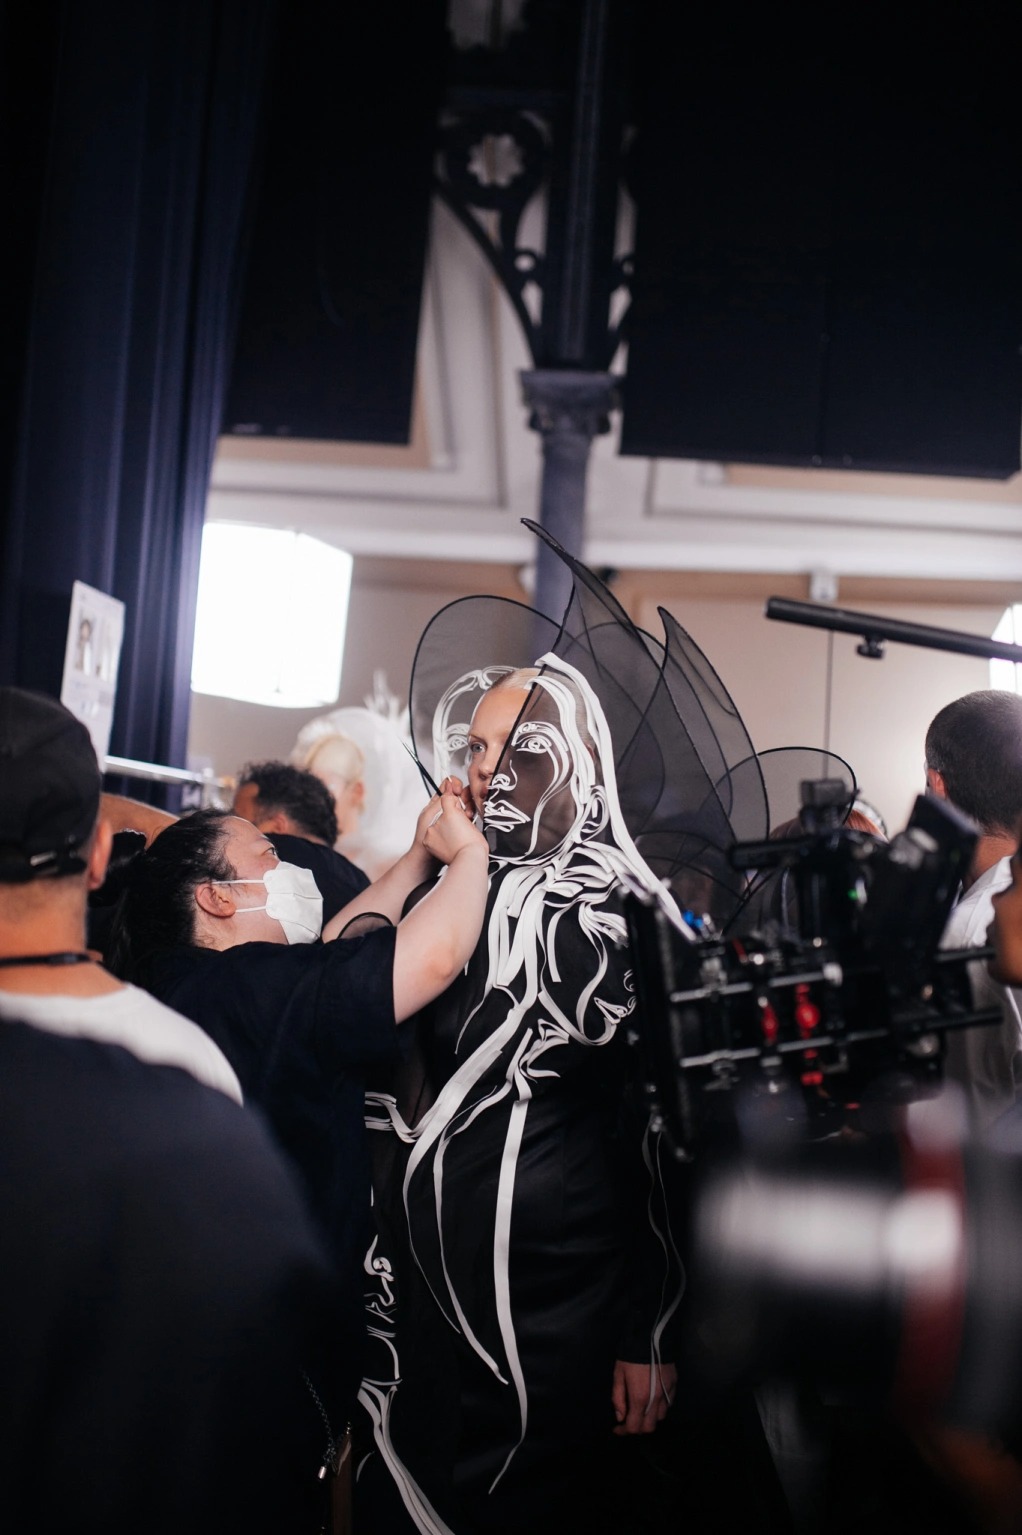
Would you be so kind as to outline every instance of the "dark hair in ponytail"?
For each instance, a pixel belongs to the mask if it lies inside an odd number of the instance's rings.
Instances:
[[[232,812],[200,809],[165,828],[133,863],[115,922],[108,967],[122,979],[145,985],[150,964],[160,955],[172,949],[195,945],[195,888],[206,881],[236,879],[237,872],[224,853],[225,823]]]

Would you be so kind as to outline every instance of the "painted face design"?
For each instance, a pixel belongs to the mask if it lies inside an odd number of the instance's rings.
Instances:
[[[502,851],[519,856],[549,852],[564,838],[577,817],[579,807],[573,793],[573,779],[570,747],[562,732],[550,720],[524,717],[515,729],[488,790],[484,810],[484,824],[503,840]]]
[[[474,709],[496,681],[510,671],[510,667],[497,665],[470,672],[456,679],[442,696],[435,712],[433,723],[434,776],[439,780],[451,774],[467,781],[470,756],[471,719]]]
[[[522,859],[548,856],[559,848],[584,821],[597,780],[593,750],[586,745],[578,725],[576,699],[560,680],[545,675],[537,680],[488,785],[483,810],[484,826],[492,834],[491,843],[495,856]]]

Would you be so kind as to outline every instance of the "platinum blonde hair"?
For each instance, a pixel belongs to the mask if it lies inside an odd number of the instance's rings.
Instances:
[[[533,684],[540,675],[540,669],[536,667],[516,668],[506,673],[490,686],[488,691],[493,692],[506,689],[513,689],[527,692],[531,690]]]
[[[364,778],[366,766],[364,753],[354,740],[343,734],[337,733],[324,736],[312,743],[304,755],[304,761],[297,764],[310,771],[320,768],[336,774],[346,785],[354,783]]]

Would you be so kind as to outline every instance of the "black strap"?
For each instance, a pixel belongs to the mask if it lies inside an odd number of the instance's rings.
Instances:
[[[46,965],[53,966],[93,962],[93,956],[86,952],[70,951],[63,951],[47,954],[22,956],[0,957],[0,968]]]

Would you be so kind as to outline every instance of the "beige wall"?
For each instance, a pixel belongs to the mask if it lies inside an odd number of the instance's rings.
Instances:
[[[702,646],[733,696],[757,747],[824,744],[828,637],[824,632],[764,620],[762,603],[769,593],[806,598],[806,581],[800,577],[682,575],[630,571],[619,576],[614,590],[633,616],[654,634],[660,631],[656,605],[666,606]],[[986,662],[892,644],[882,662],[859,658],[852,635],[835,635],[829,746],[852,764],[866,796],[879,807],[893,830],[903,825],[922,782],[923,737],[929,720],[943,704],[968,691],[989,686]],[[416,642],[426,622],[444,603],[478,591],[523,599],[511,567],[365,559],[356,561],[340,704],[360,704],[372,688],[374,668],[384,668],[391,689],[405,702]],[[282,710],[194,696],[189,750],[196,761],[210,760],[219,773],[233,773],[247,759],[287,755],[302,724],[321,710]],[[858,582],[841,587],[841,605],[989,636],[1005,604],[1016,595],[1010,588],[975,584]]]
[[[869,660],[856,655],[856,637],[835,634],[829,746],[852,766],[864,794],[881,812],[892,832],[902,827],[923,784],[923,743],[927,726],[939,707],[964,693],[990,685],[987,662],[891,644],[883,661]],[[664,603],[707,654],[734,699],[757,749],[791,745],[824,746],[825,740],[828,635],[821,631],[765,620],[762,600],[673,599]],[[1002,607],[873,603],[868,610],[886,616],[989,635],[1001,613]],[[640,611],[642,624],[656,633],[659,629],[653,600]]]

